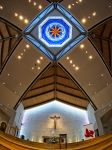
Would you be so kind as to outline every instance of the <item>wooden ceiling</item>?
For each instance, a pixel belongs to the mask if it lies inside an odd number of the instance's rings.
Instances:
[[[8,59],[14,50],[17,45],[18,45],[21,40],[21,30],[17,27],[12,24],[6,20],[2,18],[0,18],[0,72],[1,72]]]
[[[53,63],[47,71],[42,75],[40,79],[37,79],[37,80],[33,86],[30,89],[24,97],[22,101],[25,108],[31,107],[44,103],[55,100],[58,100],[63,102],[66,103],[85,109],[87,108],[88,104],[89,103],[88,98],[84,93],[78,86],[76,82],[71,79],[65,70],[63,70],[59,64]]]
[[[112,73],[112,16],[102,21],[89,30],[89,38],[92,44],[93,44],[97,51],[100,55],[102,58],[104,62],[107,66],[110,72]]]

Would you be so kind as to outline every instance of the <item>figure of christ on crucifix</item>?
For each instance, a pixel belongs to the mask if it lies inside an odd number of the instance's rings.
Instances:
[[[54,120],[54,128],[55,130],[57,126],[56,126],[57,124],[57,120],[60,119],[60,116],[58,116],[54,115],[56,116],[52,116],[49,118]]]

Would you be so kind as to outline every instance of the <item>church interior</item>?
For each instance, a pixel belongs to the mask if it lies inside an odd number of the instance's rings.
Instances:
[[[0,0],[0,150],[57,150],[61,149],[66,150],[112,150],[112,0],[30,0]]]

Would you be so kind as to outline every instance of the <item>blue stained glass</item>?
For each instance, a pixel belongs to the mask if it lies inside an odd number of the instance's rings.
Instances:
[[[85,38],[87,37],[87,32],[83,27],[71,13],[66,10],[63,6],[57,3],[53,3],[46,8],[34,18],[32,22],[28,25],[24,31],[24,37],[33,44],[41,51],[52,60],[57,60],[61,58],[64,55],[71,49],[77,45],[81,41]]]

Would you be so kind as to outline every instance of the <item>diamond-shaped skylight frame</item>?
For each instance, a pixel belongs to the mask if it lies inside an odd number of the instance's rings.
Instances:
[[[27,40],[29,41],[39,49],[48,57],[52,60],[57,60],[60,58],[71,49],[75,46],[87,36],[87,32],[77,20],[67,11],[64,7],[57,3],[54,3],[50,5],[45,9],[37,16],[34,19],[27,27],[24,31],[24,35]],[[58,34],[59,32],[60,30],[60,35]]]

